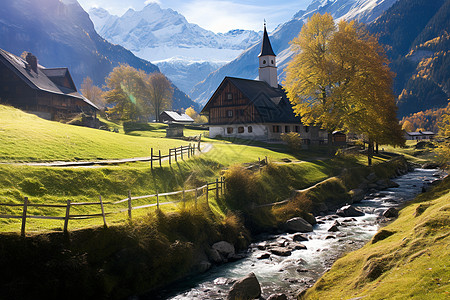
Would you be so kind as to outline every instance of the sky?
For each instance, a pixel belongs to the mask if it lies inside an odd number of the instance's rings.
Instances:
[[[120,16],[130,8],[136,10],[140,10],[146,5],[152,2],[157,3],[163,8],[170,8],[184,15],[188,21],[214,32],[226,32],[232,29],[262,30],[264,19],[266,19],[268,32],[274,30],[276,26],[291,19],[296,12],[307,7],[312,0],[208,0],[106,0],[77,0],[87,12],[91,7],[101,7],[107,10],[112,14]]]

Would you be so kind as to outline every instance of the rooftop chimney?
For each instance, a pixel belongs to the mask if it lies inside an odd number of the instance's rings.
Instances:
[[[34,72],[37,73],[38,63],[36,56],[35,57],[32,53],[28,52],[26,57],[26,61]]]

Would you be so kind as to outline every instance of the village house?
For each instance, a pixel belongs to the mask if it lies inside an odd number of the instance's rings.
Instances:
[[[406,140],[418,140],[416,141],[425,140],[430,140],[434,138],[435,135],[436,134],[430,131],[426,131],[410,132],[404,131],[404,136]]]
[[[237,137],[247,139],[253,139],[269,141],[279,141],[283,133],[295,132],[299,134],[305,144],[315,143],[316,144],[327,142],[327,133],[314,126],[306,126],[302,125],[300,117],[295,115],[290,102],[282,86],[278,84],[276,56],[272,48],[265,25],[261,50],[259,57],[259,80],[253,80],[231,77],[225,77],[222,82],[204,107],[201,113],[207,115],[209,119],[209,133],[212,138],[219,136],[226,137]]]
[[[37,58],[29,52],[24,59],[1,49],[0,50],[0,103],[10,105],[23,110],[37,115],[45,119],[54,120],[68,119],[82,112],[86,114],[96,116],[97,106],[77,92],[77,89],[67,68],[45,68],[38,64]]]

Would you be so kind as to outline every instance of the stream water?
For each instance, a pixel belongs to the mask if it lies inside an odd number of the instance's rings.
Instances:
[[[334,261],[345,253],[358,249],[368,242],[380,227],[380,214],[390,207],[396,207],[409,200],[422,191],[423,186],[429,184],[438,178],[440,173],[436,170],[415,169],[414,171],[393,180],[400,185],[396,188],[391,188],[375,193],[366,195],[365,200],[353,205],[365,212],[365,216],[348,218],[331,215],[316,218],[319,222],[314,227],[314,231],[307,234],[309,240],[301,242],[308,249],[302,250],[294,250],[290,256],[278,256],[271,254],[269,259],[257,259],[267,250],[261,250],[265,245],[272,244],[283,246],[288,243],[292,243],[294,234],[284,234],[258,237],[261,242],[252,244],[248,250],[247,257],[238,261],[214,267],[204,274],[190,278],[176,285],[157,297],[159,299],[225,299],[228,292],[235,280],[243,277],[253,271],[261,284],[262,297],[266,298],[273,293],[284,293],[292,300],[298,292],[312,285],[331,266]],[[329,232],[328,230],[336,220],[341,224],[338,232]]]

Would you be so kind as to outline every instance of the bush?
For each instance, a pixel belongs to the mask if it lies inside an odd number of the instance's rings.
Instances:
[[[135,122],[133,121],[123,122],[123,126],[125,133],[128,133],[134,131],[150,131],[154,128],[147,123]]]
[[[291,133],[285,133],[281,134],[281,139],[286,143],[291,152],[301,149],[302,141],[302,140],[299,134],[294,132],[289,132]]]

